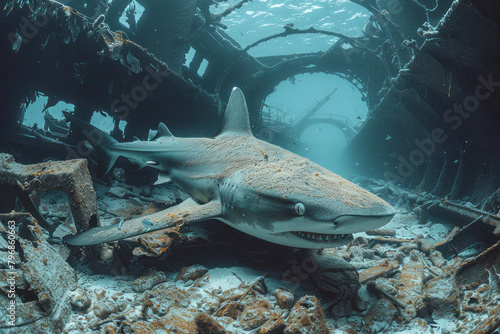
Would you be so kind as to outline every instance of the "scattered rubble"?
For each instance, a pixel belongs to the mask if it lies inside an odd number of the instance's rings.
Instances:
[[[157,270],[153,268],[149,268],[144,274],[144,275],[140,277],[132,283],[132,290],[136,292],[143,292],[152,288],[160,283],[166,282],[167,279],[164,273]]]
[[[500,325],[498,314],[500,305],[500,242],[465,260],[456,256],[444,256],[442,252],[463,232],[453,226],[440,230],[440,237],[432,237],[433,224],[428,219],[422,226],[414,212],[399,212],[385,231],[379,231],[371,235],[361,234],[348,246],[318,251],[288,252],[282,264],[265,255],[253,253],[252,258],[264,256],[254,263],[271,263],[276,269],[268,273],[260,271],[250,275],[242,267],[214,268],[208,264],[182,267],[182,260],[175,270],[165,268],[171,259],[162,260],[164,254],[174,254],[184,246],[194,247],[201,239],[190,238],[189,231],[161,231],[104,245],[98,249],[99,256],[91,259],[83,256],[80,260],[63,245],[49,245],[43,236],[41,228],[29,213],[3,214],[0,229],[0,253],[8,249],[6,220],[17,221],[20,252],[15,255],[20,266],[18,284],[18,321],[28,324],[22,328],[28,331],[36,326],[55,332],[80,333],[117,333],[140,332],[284,334],[307,333],[371,333],[412,330],[429,334],[439,326],[443,333],[461,332],[478,334],[487,331],[494,332]],[[116,213],[133,197],[114,198],[105,187],[100,187],[99,201],[106,204],[110,214],[101,220],[104,225],[119,223],[120,215]],[[0,307],[6,306],[6,269],[0,269]],[[63,198],[59,196],[49,197],[54,216],[60,215],[65,206],[56,206]],[[297,271],[294,282],[283,279],[287,267]],[[67,265],[66,259],[75,266],[76,271]],[[179,244],[171,248],[174,237]],[[141,192],[124,187],[129,192]]]
[[[242,300],[242,304],[245,305],[242,312],[237,319],[241,326],[245,330],[251,330],[255,329],[259,327],[268,321],[271,317],[271,306],[270,302],[264,299],[257,299],[250,297]]]
[[[427,308],[430,313],[436,318],[441,318],[452,319],[457,316],[460,302],[459,301],[458,290],[456,286],[452,274],[445,277],[438,277],[431,280],[426,283],[423,288],[424,293],[422,298],[423,308]]]
[[[8,247],[0,247],[0,256],[3,262],[0,271],[1,280],[0,285],[0,328],[4,329],[6,333],[19,333],[18,331],[10,329],[5,324],[12,321],[26,333],[39,333],[41,328],[46,332],[58,333],[62,331],[71,315],[70,297],[78,287],[78,283],[76,273],[50,244],[46,241],[41,228],[36,221],[30,214],[22,213],[12,213],[8,214],[0,214],[2,224],[0,230],[0,240],[6,241],[13,239],[8,238],[7,228],[9,221],[14,222],[16,229],[15,257],[8,262]],[[15,318],[9,318],[9,313],[2,310],[7,310],[12,300],[15,300]],[[8,291],[12,291],[11,286],[15,288],[15,299],[10,299]],[[15,276],[14,281],[8,281],[7,277]]]
[[[303,296],[296,304],[291,311],[287,321],[287,325],[284,331],[284,334],[298,334],[302,333],[317,334],[328,334],[329,330],[327,326],[325,316],[318,299],[313,296]]]
[[[295,296],[293,292],[287,289],[285,289],[281,287],[279,287],[276,291],[275,289],[274,295],[276,298],[276,302],[282,309],[286,309],[288,310],[292,308],[294,304]]]
[[[86,291],[80,288],[76,289],[70,293],[70,303],[73,307],[75,311],[85,312],[90,307],[92,302]]]
[[[125,198],[128,192],[128,190],[124,188],[116,186],[113,187],[112,187],[108,190],[108,194],[120,198]]]
[[[273,315],[269,320],[256,330],[255,334],[278,334],[283,333],[285,328],[286,328],[286,324],[284,320],[279,316],[277,315]]]
[[[210,316],[204,313],[202,313],[197,316],[194,320],[196,327],[196,333],[199,334],[225,334],[226,332],[222,326],[215,320]]]
[[[342,258],[337,256],[332,256],[332,253],[325,250],[320,253],[314,252],[310,252],[310,257],[317,268],[311,272],[311,277],[313,281],[319,289],[325,292],[328,297],[329,303],[329,314],[335,318],[341,318],[350,315],[353,309],[357,308],[358,296],[358,291],[360,287],[358,272],[354,266]],[[364,256],[368,255],[365,251]]]
[[[201,277],[206,274],[209,270],[205,267],[200,265],[199,266],[185,267],[182,268],[178,274],[175,279],[175,281],[180,280],[184,282],[185,283],[189,281],[193,281]]]
[[[363,316],[364,330],[365,333],[378,333],[383,332],[387,329],[388,325],[395,319],[398,313],[396,306],[390,301],[386,299],[379,299],[372,304],[368,310]]]

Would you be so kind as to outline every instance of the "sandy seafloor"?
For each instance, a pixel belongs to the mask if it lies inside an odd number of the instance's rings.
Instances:
[[[286,320],[287,313],[276,305],[276,299],[273,293],[278,287],[290,288],[295,294],[295,302],[304,295],[315,295],[323,305],[328,304],[328,296],[323,293],[310,281],[301,282],[299,287],[280,278],[284,274],[281,269],[274,271],[268,266],[264,270],[258,266],[253,267],[249,261],[239,261],[233,257],[228,259],[210,258],[210,254],[205,254],[197,264],[191,257],[184,264],[182,258],[176,257],[175,250],[165,256],[148,260],[149,265],[157,266],[164,275],[166,280],[151,289],[174,289],[179,293],[186,291],[190,297],[174,303],[182,308],[208,312],[213,311],[214,295],[220,294],[225,290],[236,289],[243,281],[249,284],[266,273],[265,282],[269,291],[261,298],[268,299],[275,312]],[[131,266],[130,270],[123,270],[101,268],[105,273],[96,273],[83,261],[79,260],[72,263],[76,270],[79,284],[88,294],[93,304],[85,311],[74,311],[65,328],[65,333],[104,333],[106,326],[124,320],[135,321],[139,318],[148,322],[148,317],[141,316],[142,309],[141,298],[147,292],[134,292],[132,283],[147,270],[148,264],[139,266]],[[387,322],[381,317],[380,321],[375,320],[368,331],[365,327],[363,317],[366,312],[352,311],[351,316],[335,319],[325,311],[327,325],[332,333],[459,333],[468,333],[489,315],[479,312],[463,311],[459,318],[451,317],[424,319],[417,317],[407,323],[400,321]],[[384,229],[394,229],[396,233],[395,238],[415,239],[420,234],[432,243],[441,240],[454,228],[453,223],[430,219],[424,224],[419,224],[417,215],[405,205],[403,199],[386,195],[378,194],[393,204],[398,212],[392,220]],[[97,184],[98,206],[108,212],[101,211],[101,224],[106,225],[117,221],[117,216],[109,213],[122,214],[135,206],[148,204],[137,198],[118,198],[108,193],[109,187]],[[61,193],[51,192],[43,197],[41,207],[43,213],[54,222],[63,221],[69,210],[65,196]],[[208,273],[194,282],[175,281],[179,266],[203,265],[208,268]],[[166,199],[187,198],[169,185],[154,188],[149,196]],[[243,330],[237,321],[222,321],[215,317],[228,333],[258,333],[253,330]],[[95,314],[95,306],[101,305],[104,301],[111,301],[115,306],[108,318],[97,318]],[[359,295],[366,310],[379,299],[367,292],[366,285],[362,285],[359,291]],[[477,255],[480,251],[472,248],[460,255],[464,257]],[[384,259],[376,256],[370,260],[372,264],[381,263]],[[343,246],[334,251],[345,255],[348,246]],[[155,333],[184,333],[181,331],[167,331],[158,329]],[[364,233],[358,233],[354,237],[375,238]],[[195,228],[189,234],[204,233],[203,229]],[[397,245],[381,244],[388,250],[393,250]],[[497,294],[494,301],[489,306],[500,305]],[[454,259],[449,259],[445,265],[452,265]],[[176,266],[168,266],[173,258]],[[317,333],[314,331],[305,331],[302,333]],[[133,188],[137,193],[142,189]],[[222,252],[232,252],[230,248]],[[214,252],[216,258],[221,253]]]

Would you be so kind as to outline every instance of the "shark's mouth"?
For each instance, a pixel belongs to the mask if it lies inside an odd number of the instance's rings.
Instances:
[[[298,231],[294,231],[290,233],[292,233],[295,235],[307,240],[318,242],[331,242],[336,241],[347,240],[346,241],[352,238],[352,234],[325,234],[306,232]]]

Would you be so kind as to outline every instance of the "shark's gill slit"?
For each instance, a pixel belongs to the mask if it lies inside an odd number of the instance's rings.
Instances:
[[[226,206],[225,191],[225,183],[222,183],[219,188],[219,192],[220,200],[223,206]]]
[[[230,190],[230,196],[228,205],[233,209],[234,207],[234,205],[236,194],[238,187],[239,186],[236,186],[232,185],[232,188]]]

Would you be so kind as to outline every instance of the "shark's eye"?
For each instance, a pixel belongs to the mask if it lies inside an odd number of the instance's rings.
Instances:
[[[298,202],[295,206],[295,210],[297,214],[301,216],[305,214],[305,211],[306,209],[304,204],[300,202]]]

